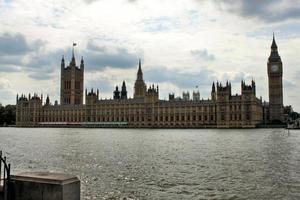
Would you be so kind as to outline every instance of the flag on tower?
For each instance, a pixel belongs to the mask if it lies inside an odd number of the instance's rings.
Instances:
[[[76,46],[77,44],[78,43],[74,43],[73,41],[73,46]]]

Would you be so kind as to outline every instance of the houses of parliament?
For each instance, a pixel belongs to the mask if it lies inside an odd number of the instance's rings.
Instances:
[[[263,102],[261,98],[256,98],[256,84],[253,80],[249,83],[241,81],[241,95],[232,95],[230,82],[223,83],[219,82],[212,82],[211,97],[206,100],[200,99],[200,92],[194,92],[191,99],[189,93],[183,93],[182,97],[175,97],[173,93],[169,95],[169,100],[163,100],[159,99],[159,87],[153,85],[147,86],[144,80],[141,61],[139,60],[136,80],[134,86],[134,91],[133,98],[128,98],[125,81],[120,88],[116,87],[113,93],[113,98],[104,100],[99,98],[99,90],[84,91],[84,74],[85,66],[82,58],[79,67],[76,62],[73,49],[72,58],[67,66],[63,56],[61,63],[60,102],[51,103],[48,95],[44,102],[43,97],[36,94],[26,96],[24,95],[17,96],[16,101],[16,125],[20,127],[52,127],[69,127],[117,127],[140,128],[253,128],[261,126],[264,124],[279,124],[284,121],[283,106],[283,92],[282,79],[283,71],[282,62],[278,52],[278,48],[274,36],[273,37],[270,55],[268,59],[267,66],[269,97],[269,102]]]

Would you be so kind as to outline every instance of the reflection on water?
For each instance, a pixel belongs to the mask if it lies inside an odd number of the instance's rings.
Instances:
[[[125,198],[140,199],[300,199],[300,131],[291,131],[289,135],[284,129],[225,130],[167,130],[127,129],[44,129],[0,128],[0,147],[9,158],[13,168],[13,173],[24,171],[51,171],[68,173],[78,175],[81,181],[82,199],[121,199]]]

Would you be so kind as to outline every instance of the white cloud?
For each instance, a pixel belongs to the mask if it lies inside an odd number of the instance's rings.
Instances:
[[[0,61],[0,76],[10,81],[11,92],[39,92],[50,93],[51,99],[58,99],[59,91],[59,70],[61,54],[65,54],[69,59],[71,45],[73,41],[77,42],[76,52],[77,60],[83,55],[87,64],[95,61],[99,62],[94,55],[88,55],[87,47],[91,40],[96,46],[108,48],[107,53],[113,50],[111,58],[127,55],[130,59],[127,64],[127,69],[117,69],[107,65],[121,65],[117,62],[104,62],[103,66],[97,71],[90,73],[86,64],[85,82],[87,87],[100,88],[100,92],[103,97],[110,97],[115,86],[126,80],[127,87],[131,96],[136,73],[134,66],[134,57],[143,57],[143,69],[145,73],[157,70],[152,66],[164,66],[166,72],[173,72],[178,81],[161,81],[160,94],[161,99],[167,98],[167,93],[175,91],[179,94],[184,90],[193,90],[193,83],[187,84],[180,84],[185,80],[181,75],[196,74],[204,70],[211,71],[215,78],[224,81],[230,78],[233,82],[233,93],[239,92],[239,78],[250,80],[253,76],[257,83],[257,96],[262,95],[264,99],[268,99],[267,74],[267,59],[269,55],[273,29],[277,34],[277,40],[280,54],[284,63],[284,77],[285,81],[284,100],[285,104],[291,104],[300,111],[300,96],[294,95],[300,88],[296,83],[295,71],[300,64],[296,54],[300,49],[300,27],[297,13],[285,14],[287,10],[291,10],[292,1],[276,0],[283,5],[275,7],[280,17],[263,19],[263,13],[250,7],[250,3],[242,0],[229,12],[228,5],[225,1],[221,4],[211,1],[181,0],[176,1],[172,0],[139,0],[132,2],[125,0],[80,0],[68,1],[17,0],[13,1],[0,1],[0,35],[7,33],[14,35],[20,34],[24,37],[23,44],[29,45],[31,49],[37,41],[43,41],[41,48],[35,48],[21,57],[15,56],[3,57]],[[207,84],[198,87],[204,98],[208,97],[210,88]],[[255,1],[260,8],[269,12],[271,8],[269,3],[262,3]],[[13,103],[14,99],[5,99],[1,97],[0,102],[7,103]],[[36,66],[26,70],[29,64]],[[98,66],[89,66],[95,70]],[[193,76],[192,80],[196,80],[198,76]],[[151,83],[155,80],[145,80]],[[117,50],[124,49],[123,53]],[[206,80],[210,82],[215,80]]]

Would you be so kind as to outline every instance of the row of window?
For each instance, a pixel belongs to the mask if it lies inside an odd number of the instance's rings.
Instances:
[[[108,122],[117,122],[122,121],[135,122],[152,121],[151,116],[147,117],[147,116],[130,116],[125,117],[113,116],[97,116],[99,117],[91,116],[78,116],[56,117],[45,117],[37,116],[36,119],[39,119],[40,122],[62,122],[60,121],[67,122],[80,122],[85,121],[85,119],[89,122],[97,121]],[[177,116],[156,116],[154,117],[154,121],[170,122],[183,121],[215,121],[215,116],[213,115],[203,115],[205,116],[199,115],[200,116],[193,115],[181,116],[175,115]],[[230,117],[230,121],[241,121],[241,115],[235,115],[231,114]],[[29,117],[25,117],[24,116],[23,121],[27,121],[28,120],[33,121],[34,117]],[[221,120],[225,120],[226,119],[225,114],[221,114]],[[246,120],[250,120],[250,114],[247,113],[245,116],[246,116]],[[20,120],[20,118],[17,119]]]
[[[241,121],[242,119],[242,118],[241,114],[231,114],[229,115],[230,121],[238,121],[236,120]],[[245,118],[246,120],[250,120],[251,118],[249,113],[246,113]],[[225,114],[221,114],[221,120],[225,121],[226,119]]]
[[[151,121],[151,117],[139,116],[130,116],[125,117],[113,116],[97,116],[99,117],[91,116],[86,116],[88,117],[82,116],[69,116],[65,117],[41,117],[39,118],[41,122],[56,122],[63,121],[78,122],[85,121],[85,117],[87,121],[100,121],[107,122],[114,121],[112,122],[127,121],[131,122],[142,121]],[[184,116],[180,116],[176,115],[178,116],[155,116],[154,119],[156,121],[202,121],[202,120],[206,121],[211,120],[209,121],[214,121],[215,119],[214,115],[194,116],[196,115],[190,116],[191,115]]]

